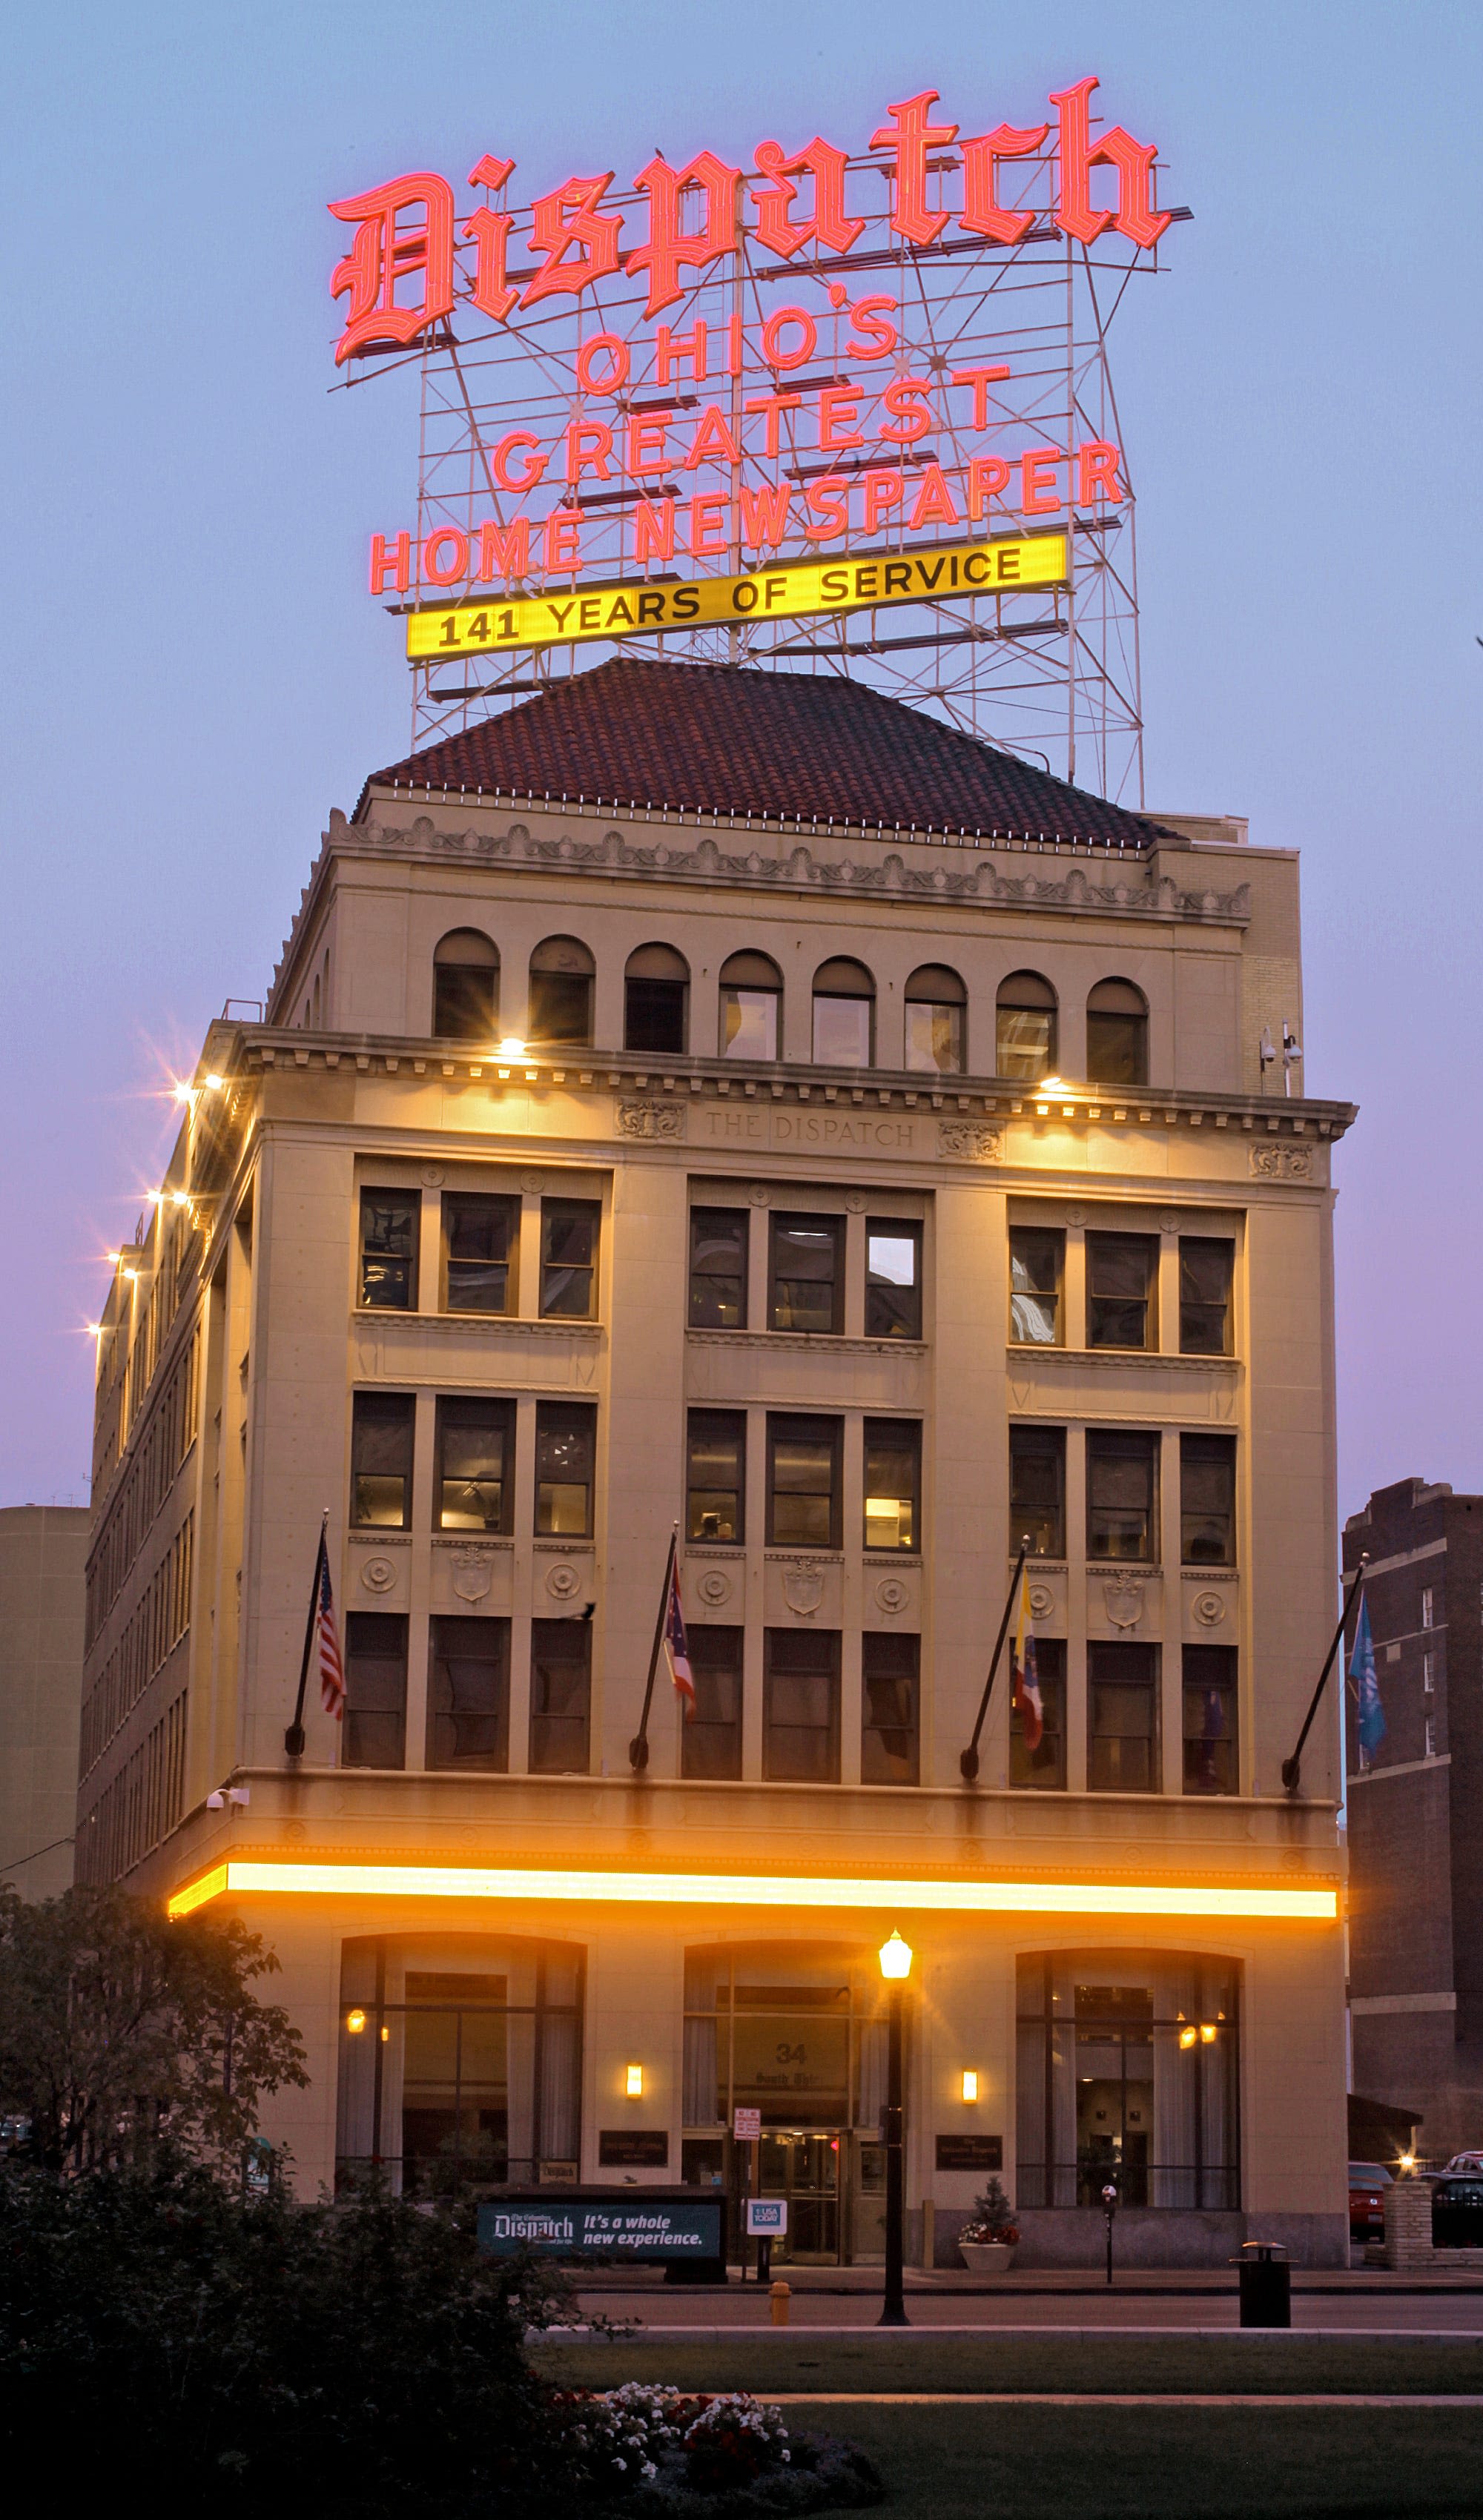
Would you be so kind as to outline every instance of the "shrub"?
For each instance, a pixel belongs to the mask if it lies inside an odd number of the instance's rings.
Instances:
[[[1020,2235],[1013,2219],[1014,2210],[999,2179],[991,2176],[984,2190],[975,2200],[972,2216],[959,2232],[959,2241],[973,2245],[985,2243],[1016,2244]]]

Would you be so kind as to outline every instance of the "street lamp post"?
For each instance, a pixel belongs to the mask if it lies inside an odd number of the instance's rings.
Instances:
[[[913,1952],[895,1929],[878,1953],[881,1970],[888,1987],[888,2038],[887,2092],[883,2125],[886,2164],[885,2271],[883,2305],[878,2324],[896,2326],[909,2325],[904,2301],[904,2230],[905,2191],[903,2063],[903,1988],[912,1966]]]

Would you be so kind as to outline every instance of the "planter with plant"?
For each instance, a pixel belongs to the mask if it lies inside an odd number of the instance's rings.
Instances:
[[[971,2216],[960,2230],[958,2244],[966,2266],[974,2272],[993,2274],[1007,2273],[1013,2264],[1015,2251],[1020,2236],[1011,2205],[1000,2181],[991,2177],[984,2191],[976,2198]]]

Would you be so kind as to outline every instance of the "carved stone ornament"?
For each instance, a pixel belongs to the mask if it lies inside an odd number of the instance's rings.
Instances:
[[[1222,1623],[1226,1616],[1226,1602],[1220,1594],[1212,1591],[1206,1591],[1195,1596],[1191,1604],[1193,1617],[1205,1627],[1212,1628]]]
[[[858,1192],[851,1192],[846,1194],[845,1207],[849,1213],[858,1214],[864,1212],[868,1204],[867,1195]]]
[[[699,1577],[696,1587],[697,1596],[708,1608],[720,1608],[732,1598],[733,1587],[732,1579],[722,1568],[713,1566],[704,1571]]]
[[[442,1165],[430,1163],[422,1167],[420,1176],[423,1186],[432,1189],[441,1187],[445,1179],[445,1170]]]
[[[1179,1233],[1183,1220],[1177,1211],[1166,1210],[1160,1214],[1158,1221],[1161,1234],[1172,1237]]]
[[[1107,1619],[1119,1629],[1135,1627],[1142,1618],[1145,1605],[1145,1589],[1143,1584],[1124,1578],[1108,1579],[1103,1585],[1103,1598]]]
[[[557,1560],[548,1570],[545,1580],[548,1593],[555,1598],[569,1601],[581,1588],[581,1575],[577,1568],[565,1560]]]
[[[1085,1206],[1073,1203],[1065,1206],[1062,1212],[1065,1224],[1072,1227],[1083,1227],[1087,1219]]]
[[[360,1576],[363,1586],[373,1593],[382,1595],[393,1587],[397,1579],[396,1563],[390,1558],[380,1554],[366,1557],[361,1566]]]
[[[620,1101],[616,1108],[616,1126],[619,1135],[633,1140],[681,1140],[686,1134],[686,1114],[684,1104],[647,1100]]]
[[[545,1183],[545,1176],[540,1172],[529,1169],[520,1171],[519,1182],[522,1192],[533,1194],[541,1191]]]
[[[938,1149],[943,1156],[982,1163],[998,1163],[1004,1160],[1004,1133],[1002,1129],[967,1120],[939,1120],[938,1125]]]
[[[471,1602],[483,1598],[490,1590],[492,1578],[492,1563],[488,1552],[465,1549],[453,1556],[451,1575],[452,1589],[461,1599]]]
[[[759,1208],[765,1208],[769,1205],[771,1194],[771,1185],[755,1183],[748,1188],[747,1196],[750,1204]]]
[[[1049,1618],[1055,1608],[1055,1596],[1051,1588],[1044,1584],[1031,1584],[1029,1591],[1029,1598],[1032,1615],[1037,1621]]]
[[[783,1579],[783,1593],[788,1607],[801,1616],[809,1616],[819,1608],[824,1595],[824,1574],[817,1566],[803,1563],[787,1567]]]
[[[1313,1150],[1305,1147],[1253,1144],[1249,1148],[1250,1175],[1254,1178],[1305,1182],[1313,1179]]]
[[[876,1599],[880,1609],[888,1615],[895,1615],[908,1608],[911,1598],[910,1589],[900,1576],[884,1576],[876,1585]]]

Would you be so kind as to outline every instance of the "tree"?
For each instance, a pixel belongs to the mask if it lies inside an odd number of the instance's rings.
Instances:
[[[301,2041],[283,2008],[260,2002],[251,1982],[278,1969],[277,1958],[238,1921],[198,1916],[171,1924],[157,1905],[114,1888],[79,1888],[33,1906],[0,1888],[0,2108],[30,2119],[32,2156],[55,2175],[147,2164],[162,2141],[222,2169],[240,2165],[264,2093],[307,2083]]]

